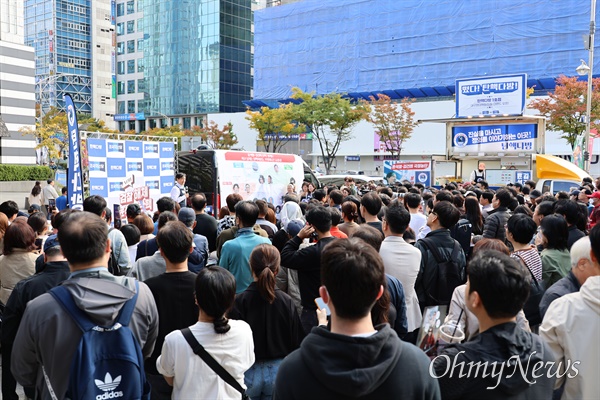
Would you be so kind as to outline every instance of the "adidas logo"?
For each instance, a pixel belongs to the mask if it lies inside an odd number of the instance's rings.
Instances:
[[[121,375],[117,376],[113,381],[113,379],[109,372],[107,372],[104,378],[104,381],[96,379],[94,381],[96,386],[100,389],[105,392],[101,395],[96,396],[96,400],[104,400],[116,398],[123,397],[123,392],[114,392],[121,382]]]

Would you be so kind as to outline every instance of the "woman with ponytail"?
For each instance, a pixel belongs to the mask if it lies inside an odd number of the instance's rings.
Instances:
[[[198,322],[188,328],[194,337],[217,362],[243,386],[244,382],[244,374],[254,363],[254,348],[251,329],[245,321],[228,320],[227,313],[232,308],[235,298],[236,285],[234,276],[228,271],[218,266],[204,267],[199,273],[195,282],[195,296],[199,311]],[[173,387],[172,399],[194,398],[199,399],[240,399],[240,393],[222,379],[197,355],[193,351],[180,330],[175,330],[166,336],[161,354],[156,363],[158,370]]]
[[[356,204],[351,201],[345,201],[342,205],[342,218],[344,222],[338,225],[338,229],[344,233],[349,237],[360,227],[357,221],[359,217],[358,208]]]
[[[285,293],[277,288],[275,284],[275,278],[280,268],[280,253],[272,244],[260,244],[252,251],[249,261],[254,280],[245,291],[236,296],[234,308],[230,314],[231,319],[240,319],[246,321],[252,329],[256,362],[245,374],[245,380],[248,396],[253,400],[271,400],[274,381],[280,364],[284,357],[297,348],[305,336],[298,313],[292,299]]]

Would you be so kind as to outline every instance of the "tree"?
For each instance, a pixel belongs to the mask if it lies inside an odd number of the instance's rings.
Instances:
[[[364,119],[368,111],[364,104],[352,105],[349,100],[336,93],[332,93],[317,97],[313,97],[313,93],[307,93],[296,87],[292,91],[292,98],[302,101],[291,106],[293,120],[306,126],[318,142],[326,171],[328,175],[336,155],[342,142],[351,139],[351,129],[359,122]]]
[[[230,149],[238,143],[238,139],[233,131],[233,126],[230,122],[222,127],[221,129],[216,122],[210,120],[209,124],[205,123],[203,127],[195,126],[192,128],[191,133],[194,136],[199,136],[205,144],[214,149]]]
[[[572,77],[560,76],[556,81],[557,83],[554,92],[548,92],[549,98],[543,99],[536,99],[529,104],[528,108],[538,110],[540,114],[546,117],[548,129],[556,131],[562,131],[561,138],[566,140],[574,150],[578,138],[581,134],[585,133],[586,127],[585,121],[581,117],[586,114],[587,92],[587,81],[578,81],[577,77]],[[597,120],[600,116],[600,93],[598,89],[600,85],[600,78],[592,79],[592,92],[591,129],[598,129],[600,125]]]
[[[367,121],[373,124],[380,139],[380,143],[384,144],[386,151],[390,152],[393,159],[399,159],[402,151],[404,142],[410,138],[415,127],[420,124],[413,119],[415,113],[411,108],[413,100],[406,98],[402,99],[399,104],[392,102],[390,97],[380,93],[377,98],[370,96],[371,101],[367,103],[371,108],[371,112],[366,117]]]
[[[306,128],[293,122],[292,109],[292,104],[286,104],[276,108],[263,107],[258,111],[246,110],[247,115],[246,119],[250,122],[249,126],[258,132],[258,139],[262,142],[266,152],[271,152],[276,153],[289,139],[292,134],[304,133]]]

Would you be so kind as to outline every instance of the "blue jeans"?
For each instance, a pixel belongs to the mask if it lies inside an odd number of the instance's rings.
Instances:
[[[251,400],[271,400],[272,396],[275,379],[280,365],[283,359],[273,359],[275,360],[257,361],[245,374],[245,384],[247,387],[247,394]]]

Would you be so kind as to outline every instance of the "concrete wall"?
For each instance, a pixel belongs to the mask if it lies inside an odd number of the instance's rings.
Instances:
[[[35,184],[35,181],[12,181],[4,182],[0,181],[0,203],[8,200],[12,200],[18,203],[20,209],[26,209],[26,204],[27,200],[26,200],[31,192],[31,190]],[[42,186],[43,187],[47,184],[43,183]]]

